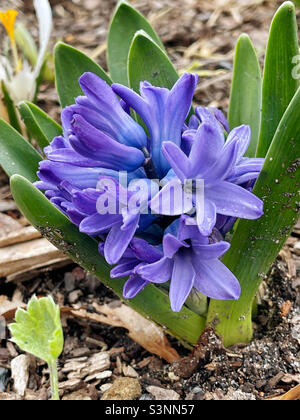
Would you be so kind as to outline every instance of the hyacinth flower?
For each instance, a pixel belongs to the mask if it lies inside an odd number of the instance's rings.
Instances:
[[[222,113],[202,108],[196,108],[196,120],[192,115],[187,128],[186,123],[198,77],[185,73],[171,90],[153,86],[147,82],[140,83],[140,96],[124,86],[117,84],[110,86],[93,73],[85,73],[78,80],[84,95],[75,99],[75,104],[65,108],[62,113],[63,135],[55,138],[45,150],[48,160],[40,162],[38,175],[41,181],[34,184],[40,189],[45,191],[45,195],[79,227],[80,232],[101,239],[99,251],[110,265],[127,263],[128,253],[135,235],[143,235],[149,226],[159,224],[165,228],[165,233],[161,235],[160,241],[163,254],[158,261],[141,260],[131,271],[129,283],[125,282],[124,297],[134,296],[150,283],[159,284],[170,282],[169,288],[170,304],[173,312],[179,312],[193,288],[211,298],[225,300],[237,300],[240,295],[240,288],[237,278],[219,261],[230,245],[223,241],[212,244],[209,237],[216,226],[217,214],[231,217],[258,218],[262,215],[263,202],[237,183],[240,178],[244,181],[255,180],[261,168],[263,159],[243,158],[250,140],[250,128],[246,126],[237,127],[229,135],[225,143],[224,130],[229,127]],[[175,186],[188,180],[205,179],[203,222],[197,217],[197,226],[189,229],[181,227],[189,220],[183,216],[195,207],[194,191],[189,196],[183,191],[184,206],[171,198],[173,211],[169,213],[162,212],[156,203],[170,201],[170,190]],[[131,174],[140,172],[139,181],[146,181],[146,195],[139,197],[139,208],[130,211],[128,203],[135,195],[128,185],[122,186],[114,176],[103,175],[103,171],[111,171],[116,174],[125,171]],[[135,122],[128,112],[128,108],[132,108],[144,119],[148,132],[148,139],[142,126]],[[182,217],[170,225],[168,218],[160,216],[177,216]],[[158,186],[151,178],[163,181],[164,187],[158,192]],[[155,214],[142,215],[142,210],[151,209]],[[107,203],[113,203],[114,209],[106,209]],[[190,151],[184,142],[189,137]],[[202,211],[196,207],[197,216]],[[192,232],[183,238],[186,231]],[[176,233],[171,233],[178,226]]]
[[[201,235],[196,225],[187,225],[187,218],[181,215],[181,219],[173,222],[165,232],[163,239],[163,255],[161,259],[151,264],[142,264],[134,270],[142,279],[159,284],[167,282],[171,279],[169,292],[171,307],[174,312],[179,312],[191,292],[193,287],[200,292],[208,297],[220,300],[235,300],[239,298],[240,294],[240,285],[236,278],[219,259],[230,247],[229,243],[222,241],[215,243],[210,243],[209,238]]]
[[[175,144],[180,146],[182,130],[186,119],[192,104],[192,101],[198,78],[197,75],[189,74],[184,74],[171,90],[164,88],[160,88],[153,86],[148,82],[141,82],[140,87],[140,96],[125,86],[116,83],[112,87],[115,93],[121,97],[128,105],[136,111],[143,120],[146,125],[149,132],[149,154],[152,158],[155,171],[156,177],[161,179],[165,176],[171,167],[169,163],[162,153],[162,144],[166,139],[170,139]]]
[[[93,74],[87,73],[80,78],[79,82],[86,96],[77,98],[75,105],[65,108],[62,117],[65,138],[56,138],[45,151],[50,161],[41,162],[38,175],[42,181],[35,184],[42,189],[47,189],[47,184],[57,188],[58,194],[48,190],[46,194],[54,204],[58,205],[79,227],[80,231],[91,236],[103,236],[105,244],[100,244],[101,252],[109,264],[119,264],[126,256],[127,250],[136,233],[141,233],[158,219],[153,215],[141,216],[139,212],[130,212],[127,201],[122,201],[121,197],[126,196],[126,200],[131,200],[130,189],[125,193],[116,179],[101,175],[100,169],[119,170],[137,170],[139,166],[144,166],[144,178],[140,181],[147,181],[149,196],[140,197],[140,211],[148,207],[148,201],[152,196],[159,197],[157,184],[147,179],[149,159],[151,155],[150,177],[158,172],[164,174],[172,165],[166,166],[159,155],[151,156],[158,138],[150,136],[158,129],[149,127],[148,149],[144,154],[142,160],[135,160],[136,166],[127,168],[131,161],[127,156],[131,147],[132,159],[146,148],[145,133],[140,125],[134,132],[136,141],[129,130],[137,125],[123,109],[113,91],[121,95],[123,100],[128,100],[128,89],[113,85],[112,89],[103,81]],[[187,243],[167,233],[161,240],[165,255],[161,260],[154,263],[154,272],[151,265],[132,270],[129,286],[125,285],[125,297],[130,296],[132,290],[137,290],[149,282],[160,283],[170,282],[170,295],[171,307],[176,312],[180,311],[193,287],[212,298],[227,299],[238,299],[239,295],[238,281],[218,259],[227,251],[229,244],[221,242],[217,245],[209,245],[209,237],[216,220],[204,238],[200,232],[188,251],[183,250],[190,247]],[[170,106],[167,99],[162,105],[157,97],[172,98],[172,105],[175,109],[179,108],[183,98],[188,98],[184,116],[181,120],[181,134],[191,103],[191,90],[195,89],[195,78],[191,75],[185,74],[171,90],[158,88],[147,83],[141,85],[141,92],[145,96],[144,89],[149,90],[152,94],[147,97],[149,109],[152,109],[154,116],[158,116],[163,108],[164,122],[172,133],[173,113],[167,113]],[[108,214],[102,214],[99,210],[99,201],[111,200],[122,207]],[[223,148],[225,141],[221,126],[209,111],[202,110],[207,119],[211,118],[211,125],[215,130],[220,135]],[[238,132],[233,139],[242,144],[239,155],[228,166],[228,172],[232,172],[235,163],[241,159],[245,147]],[[130,104],[139,114],[143,115],[139,108],[141,101],[139,95],[133,94]],[[191,265],[191,269],[186,271],[184,278],[178,270],[178,266],[187,267]],[[112,129],[114,118],[123,121],[118,132],[116,126]],[[174,241],[178,243],[178,248],[171,253],[169,247]],[[204,146],[200,156],[204,160],[209,157]],[[66,183],[71,197],[61,196],[62,190],[66,190]],[[218,281],[221,281],[219,295],[213,288],[217,289]],[[165,143],[160,137],[160,147],[163,151]],[[206,285],[199,285],[203,279],[207,277]],[[113,153],[115,149],[119,151],[120,159]],[[154,127],[160,123],[153,117]],[[248,201],[256,199],[250,193]],[[173,145],[182,143],[175,138]],[[97,172],[99,181],[95,190]],[[206,125],[199,121],[200,129]],[[183,281],[181,287],[178,283],[179,278]],[[176,169],[171,182],[176,178]],[[255,178],[252,172],[248,179]],[[205,265],[205,257],[210,262]],[[233,143],[229,136],[228,144]],[[207,286],[212,281],[211,289]],[[205,252],[207,245],[210,251]],[[177,118],[174,124],[177,128]],[[206,140],[211,142],[211,136]],[[238,190],[245,191],[240,186]],[[163,268],[166,263],[167,271]],[[214,274],[216,279],[212,283]]]
[[[300,129],[300,94],[297,81],[291,78],[293,57],[299,53],[295,12],[290,2],[283,4],[277,13],[271,28],[263,81],[257,56],[249,37],[242,35],[237,44],[228,122],[220,109],[191,107],[197,80],[197,75],[184,74],[180,79],[157,35],[145,18],[125,1],[120,0],[111,24],[108,41],[109,69],[111,77],[93,61],[76,49],[59,42],[55,49],[56,84],[62,109],[62,128],[36,107],[28,107],[25,122],[29,129],[33,124],[38,141],[42,137],[45,160],[20,136],[0,120],[0,163],[11,178],[11,188],[14,198],[24,214],[51,242],[110,287],[134,309],[159,324],[188,345],[195,345],[205,325],[213,325],[222,336],[225,345],[249,341],[252,335],[251,310],[259,284],[266,275],[298,218],[297,195],[299,145],[295,135]],[[202,312],[189,303],[194,293],[206,294],[208,307]],[[130,188],[136,180],[148,186],[148,193],[139,198],[138,191]],[[116,214],[104,213],[106,203],[116,203],[118,210]],[[164,193],[173,187],[179,192],[176,200]],[[171,204],[169,212],[161,211],[160,203]],[[120,172],[128,174],[126,182],[121,181]],[[230,243],[224,242],[224,235],[229,232]],[[134,211],[129,204],[133,199],[137,204]],[[111,188],[100,183],[112,181]],[[154,195],[148,194],[154,185]],[[282,76],[278,79],[278,68]]]
[[[133,238],[129,246],[118,263],[110,272],[111,278],[116,278],[129,277],[127,281],[125,282],[123,290],[123,296],[127,299],[132,299],[140,292],[151,282],[141,277],[137,272],[138,268],[145,265],[145,263],[151,264],[159,260],[163,257],[163,253],[160,247],[154,246],[145,240],[140,238]],[[102,242],[99,246],[99,253],[104,256],[104,245]]]
[[[235,129],[230,133],[226,142],[223,132],[214,117],[207,117],[195,133],[189,156],[184,153],[177,145],[171,142],[163,142],[162,151],[178,178],[175,182],[181,182],[183,186],[186,180],[195,180],[200,179],[204,180],[204,209],[200,206],[196,208],[198,225],[200,232],[208,237],[216,224],[217,214],[234,217],[253,219],[261,217],[263,213],[263,202],[250,192],[228,179],[234,178],[234,181],[255,179],[262,166],[261,162],[257,163],[255,159],[247,159],[247,164],[242,165],[241,176],[235,179],[232,174],[239,171],[239,163],[248,147],[251,135],[250,128],[246,126],[242,126]],[[175,188],[173,178],[151,202],[151,209],[160,215],[163,209],[160,203],[164,201],[164,197],[169,197],[171,188]],[[185,208],[187,213],[197,204],[194,196],[196,192],[190,191],[190,208]],[[176,206],[169,215],[176,215]]]
[[[157,185],[149,180],[144,185],[144,180],[136,181],[130,184],[128,189],[125,188],[112,178],[101,176],[98,185],[98,198],[94,202],[94,206],[88,198],[81,193],[76,194],[73,201],[76,206],[81,208],[88,216],[83,219],[79,226],[80,231],[92,236],[105,234],[105,244],[103,249],[103,253],[108,263],[112,265],[117,264],[124,255],[134,237],[135,233],[146,231],[156,217],[147,213],[149,197],[148,194],[158,189]],[[108,213],[107,202],[112,201],[113,206],[117,205],[117,208],[111,209]],[[146,189],[142,187],[146,185]]]
[[[192,96],[197,78],[188,74],[183,75],[171,90],[159,88],[143,82],[140,89],[144,99],[135,94],[129,97],[127,88],[118,85],[111,88],[102,80],[94,74],[86,73],[79,80],[80,85],[86,96],[77,98],[76,104],[64,109],[62,118],[63,124],[64,138],[56,138],[45,151],[50,161],[41,162],[38,174],[42,182],[35,184],[42,189],[47,189],[46,194],[53,203],[61,207],[71,220],[78,219],[80,231],[91,236],[105,235],[104,255],[109,265],[117,264],[124,254],[135,234],[139,232],[142,226],[146,228],[143,218],[148,220],[149,225],[157,221],[154,215],[141,216],[139,211],[130,211],[127,200],[131,200],[130,189],[126,192],[126,199],[122,201],[124,196],[123,187],[113,179],[100,175],[100,169],[107,169],[117,171],[133,171],[143,166],[145,171],[149,187],[145,197],[140,197],[140,211],[148,207],[148,202],[153,196],[160,197],[157,185],[147,178],[159,173],[164,176],[171,167],[172,161],[167,165],[162,158],[161,153],[164,149],[163,134],[166,125],[169,138],[174,138],[173,146],[180,148],[182,129],[191,106]],[[187,293],[181,293],[180,288],[172,287],[177,281],[171,281],[172,308],[176,311],[180,310],[193,286],[194,280],[194,269],[187,273]],[[114,92],[118,93],[124,101],[146,119],[149,132],[148,143],[144,131],[123,109]],[[212,116],[210,125],[200,124],[199,132],[203,127],[214,128],[217,135],[204,137],[208,144],[212,143],[212,136],[224,146],[224,136],[217,120]],[[122,209],[115,207],[113,211],[101,213],[98,206],[100,201],[110,200],[122,205]],[[67,183],[73,187],[67,192],[72,194],[71,205],[62,199],[61,193]],[[244,145],[237,158],[230,156],[225,161],[230,173],[237,159],[239,160],[244,149]],[[203,162],[209,158],[209,152],[205,146],[198,153]],[[254,197],[246,190],[245,205],[253,206]],[[174,112],[183,107],[181,118],[174,118]],[[204,235],[209,236],[216,222],[216,214],[213,223]],[[238,293],[227,293],[227,299],[239,298]],[[161,282],[173,280],[170,262],[169,277]],[[236,142],[243,143],[238,133],[234,137]],[[93,195],[86,188],[94,189],[97,182],[97,189]],[[197,137],[191,149],[192,155],[197,144]],[[253,214],[244,212],[238,214],[247,217]],[[53,188],[59,191],[58,195],[53,194]],[[177,292],[177,304],[173,304],[175,296]],[[227,145],[233,143],[229,136]],[[235,186],[238,190],[244,192],[243,188]],[[187,201],[193,207],[193,199]],[[226,286],[228,278],[222,278]],[[46,184],[53,186],[50,191]],[[154,117],[150,118],[150,108]],[[217,278],[219,274],[215,263]],[[236,212],[228,215],[237,216]],[[169,187],[168,183],[162,193]],[[191,260],[187,254],[186,261]],[[143,112],[146,106],[148,113]],[[103,184],[109,180],[108,186]],[[158,138],[154,133],[160,133]],[[159,115],[165,116],[160,120]],[[256,213],[255,217],[262,215]]]

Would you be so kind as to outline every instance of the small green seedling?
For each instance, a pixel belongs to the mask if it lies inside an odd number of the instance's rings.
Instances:
[[[49,367],[52,396],[52,400],[59,400],[58,381],[57,361],[63,350],[64,341],[62,327],[60,317],[60,309],[51,296],[45,298],[39,299],[34,295],[28,304],[27,311],[19,308],[16,313],[15,319],[17,323],[11,324],[9,328],[12,334],[12,341],[18,345],[23,350],[41,359],[47,363]]]

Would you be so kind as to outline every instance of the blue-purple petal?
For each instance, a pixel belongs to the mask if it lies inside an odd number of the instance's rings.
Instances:
[[[149,283],[150,282],[146,281],[137,275],[136,274],[132,274],[126,283],[125,283],[123,291],[123,295],[125,299],[131,299],[133,298],[146,287]]]
[[[193,259],[193,264],[196,274],[194,283],[194,287],[203,294],[213,299],[220,300],[238,300],[241,293],[241,288],[237,279],[229,269],[218,259],[206,261],[202,261],[195,255]]]
[[[171,307],[174,312],[180,312],[184,303],[189,295],[194,285],[195,276],[195,272],[194,268],[191,263],[190,259],[184,254],[179,254],[175,255],[171,282],[170,287],[169,295],[170,297]]]

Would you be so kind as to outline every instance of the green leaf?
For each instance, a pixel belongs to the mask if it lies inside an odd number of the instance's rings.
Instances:
[[[22,309],[18,309],[15,317],[16,323],[10,325],[9,328],[13,336],[12,341],[16,343],[21,349],[45,361],[49,364],[54,360],[58,359],[62,352],[64,343],[63,334],[60,318],[60,310],[53,300],[50,296],[46,298],[38,299],[34,296],[30,301],[28,305],[27,311]]]
[[[113,80],[114,81],[128,86],[127,61],[131,43],[136,31],[143,30],[164,50],[164,47],[158,36],[145,17],[132,7],[130,4],[123,0],[121,0],[118,4],[110,26],[108,37],[108,64],[110,73]]]
[[[232,240],[231,247],[223,261],[239,280],[242,287],[242,294],[240,300],[236,302],[225,302],[211,301],[209,311],[208,323],[218,318],[217,330],[223,337],[225,344],[229,346],[238,342],[248,342],[252,336],[252,329],[251,308],[254,297],[261,282],[267,275],[274,261],[292,230],[299,217],[300,155],[300,144],[299,140],[300,126],[300,88],[289,106],[282,119],[277,130],[266,158],[265,164],[252,192],[264,201],[264,216],[257,220],[240,220]]]
[[[37,142],[42,149],[47,146],[53,139],[55,137],[62,135],[62,127],[58,124],[43,111],[35,105],[29,102],[23,102],[19,104],[19,110],[22,118],[28,131]]]
[[[130,87],[139,93],[139,86],[141,81],[147,81],[156,86],[171,89],[179,78],[177,71],[164,51],[143,31],[138,31],[134,37],[130,49],[128,63],[128,71]]]
[[[24,215],[36,228],[56,246],[80,265],[97,276],[101,282],[105,284],[110,288],[121,298],[124,283],[124,279],[110,279],[110,273],[111,267],[106,262],[98,253],[98,243],[92,238],[79,232],[77,227],[73,224],[56,208],[52,205],[48,199],[29,182],[22,177],[17,175],[11,178],[11,190],[17,204]],[[173,312],[170,307],[169,298],[164,292],[150,283],[136,298],[126,301],[127,304],[144,316],[163,326],[171,333],[187,344],[196,344],[200,335],[204,328],[205,320],[188,309],[184,307],[182,311],[178,314]]]
[[[24,55],[26,59],[30,62],[30,63],[33,68],[36,64],[38,55],[38,52],[36,44],[30,33],[26,27],[23,23],[19,23],[16,27],[15,33],[15,37],[17,45]]]
[[[55,61],[56,85],[62,108],[75,103],[75,98],[83,94],[78,82],[78,80],[83,73],[88,72],[93,72],[109,84],[112,84],[112,81],[102,68],[95,62],[86,55],[78,50],[66,44],[59,42],[55,48]]]
[[[30,181],[33,182],[37,180],[37,170],[38,172],[39,163],[42,159],[41,155],[13,128],[7,123],[4,120],[0,119],[0,164],[9,177],[15,174],[21,175]]]
[[[3,96],[4,103],[7,110],[8,115],[11,126],[15,129],[20,133],[22,133],[22,130],[20,124],[19,119],[14,102],[12,100],[8,92],[4,82],[2,80],[1,85]]]
[[[248,35],[242,34],[237,43],[235,57],[234,69],[229,111],[229,122],[231,130],[243,124],[250,125],[252,134],[251,138],[251,142],[246,154],[249,157],[255,157],[259,135],[261,115],[262,80],[260,67],[256,52]]]
[[[300,0],[294,0],[295,5],[300,8]]]
[[[262,120],[260,136],[257,152],[257,157],[265,157],[280,121],[290,102],[297,90],[299,83],[296,79],[292,77],[294,65],[293,58],[299,54],[298,37],[298,31],[295,12],[295,8],[292,2],[285,2],[277,11],[272,22],[267,49],[265,61],[265,66],[263,82],[262,113]]]

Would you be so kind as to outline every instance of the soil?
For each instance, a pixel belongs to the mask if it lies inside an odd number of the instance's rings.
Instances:
[[[199,344],[192,353],[181,345],[176,339],[169,337],[171,344],[178,352],[181,359],[171,364],[148,352],[127,336],[127,330],[71,316],[63,316],[66,342],[64,352],[59,362],[61,390],[61,396],[66,399],[101,399],[109,390],[109,386],[119,377],[133,377],[141,386],[133,398],[146,400],[155,399],[155,387],[161,388],[165,398],[188,400],[257,400],[275,397],[288,391],[300,383],[300,254],[299,250],[300,228],[298,224],[261,287],[259,292],[257,312],[254,321],[254,339],[250,344],[224,349],[219,338],[212,330],[207,330],[199,340]],[[234,43],[241,32],[250,33],[262,60],[271,18],[281,1],[249,0],[245,1],[219,0],[211,3],[200,0],[137,0],[132,2],[142,12],[148,16],[167,47],[169,53],[178,69],[183,71],[193,66],[202,76],[197,90],[196,101],[204,105],[217,106],[227,111],[231,75]],[[95,278],[73,264],[61,269],[38,274],[27,282],[6,283],[4,279],[0,280],[0,294],[11,299],[17,295],[20,301],[26,303],[34,293],[39,297],[51,293],[62,307],[84,308],[93,313],[95,304],[119,305],[119,299]],[[53,44],[60,38],[90,54],[97,54],[97,61],[105,68],[105,42],[109,20],[116,2],[108,0],[75,0],[71,1],[53,1],[54,21]],[[17,347],[7,340],[2,340],[0,350],[0,399],[47,399],[49,395],[49,380],[46,367],[42,362],[30,359],[29,380],[25,396],[19,396],[15,393],[11,376],[11,360],[22,354]],[[110,363],[108,377],[85,382],[81,380],[70,383],[70,375],[65,369],[66,364],[79,358],[83,361],[100,351],[109,353]],[[39,105],[59,121],[59,105],[54,87],[45,83],[39,96]],[[23,17],[37,36],[36,25],[30,1],[13,1],[2,0],[1,7],[20,7]],[[9,198],[9,189],[6,175],[0,174],[0,189],[2,198]],[[16,218],[21,217],[16,210],[9,214]]]

